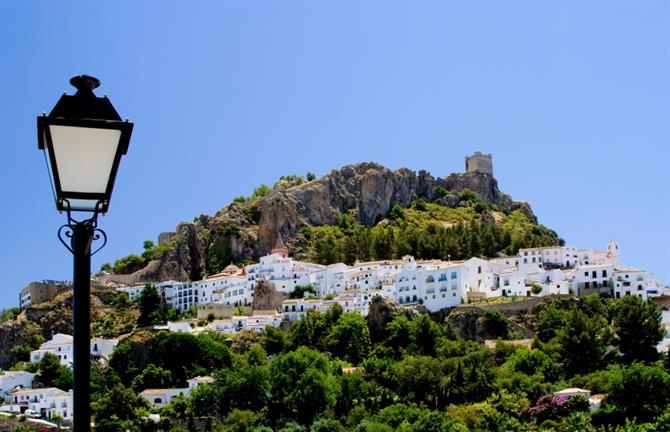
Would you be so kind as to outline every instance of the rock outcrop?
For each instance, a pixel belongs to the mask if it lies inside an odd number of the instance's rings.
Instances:
[[[254,291],[253,306],[253,310],[280,310],[283,301],[289,297],[287,294],[277,291],[273,283],[266,281],[259,281],[257,286]]]
[[[501,192],[494,177],[488,173],[474,172],[452,174],[444,178],[434,177],[425,171],[414,172],[405,168],[394,171],[375,163],[359,163],[334,170],[319,179],[285,189],[276,190],[263,197],[244,203],[232,203],[212,216],[202,215],[192,223],[180,223],[172,240],[174,247],[133,275],[110,278],[122,283],[163,280],[196,280],[201,278],[207,263],[209,246],[221,240],[226,244],[226,253],[220,259],[230,261],[240,261],[244,259],[257,259],[270,251],[279,232],[292,251],[300,251],[307,242],[301,231],[303,227],[335,225],[342,214],[353,212],[362,224],[372,226],[386,216],[395,204],[406,207],[419,198],[432,200],[438,186],[452,193],[441,200],[443,205],[454,206],[457,202],[457,195],[466,188],[473,190],[486,202],[495,205],[502,211],[520,209],[534,218],[530,207],[525,203],[512,201],[511,197]]]

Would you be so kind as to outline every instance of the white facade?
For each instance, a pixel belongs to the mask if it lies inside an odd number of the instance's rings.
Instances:
[[[65,392],[57,388],[42,388],[40,389],[23,389],[15,391],[10,394],[11,402],[22,407],[26,407],[31,410],[38,412],[44,417],[51,418],[56,414],[62,416],[64,420],[72,420],[73,404],[72,391]]]
[[[199,376],[187,380],[188,387],[184,388],[152,389],[147,389],[141,392],[139,396],[145,399],[155,408],[162,407],[170,403],[172,399],[179,395],[188,396],[192,390],[203,384],[211,384],[214,382],[214,378],[209,376]]]
[[[38,350],[35,350],[30,353],[30,362],[37,362],[41,360],[46,353],[50,353],[58,357],[61,364],[71,368],[73,359],[73,336],[59,333],[54,335],[51,340],[42,344]],[[98,338],[92,338],[90,344],[90,352],[91,356],[96,357],[109,358],[114,349],[118,344],[118,340],[110,340]]]
[[[148,401],[152,406],[158,408],[163,407],[170,403],[173,398],[181,394],[185,396],[188,395],[188,389],[182,388],[170,388],[166,389],[147,389],[142,392],[138,395]]]
[[[12,390],[18,387],[25,388],[31,388],[34,377],[34,374],[26,371],[0,371],[0,398],[7,398]]]
[[[655,276],[645,271],[636,268],[616,267],[614,270],[612,283],[613,287],[613,293],[614,297],[619,298],[630,295],[636,296],[645,300],[649,297],[659,296],[663,291],[663,287],[659,279]]]
[[[663,289],[659,280],[646,272],[634,269],[627,272],[618,265],[620,247],[616,241],[610,241],[605,250],[582,249],[572,246],[557,246],[520,249],[518,255],[488,259],[473,258],[460,262],[434,260],[417,262],[412,256],[406,256],[401,259],[356,263],[352,266],[339,263],[326,266],[292,260],[279,235],[277,245],[270,254],[261,258],[259,263],[240,269],[231,264],[220,274],[195,282],[174,284],[173,306],[181,310],[197,305],[216,303],[232,306],[252,304],[255,288],[259,281],[270,281],[279,292],[292,293],[297,286],[312,285],[319,299],[310,300],[302,299],[285,301],[280,309],[284,320],[298,320],[309,310],[328,310],[332,302],[340,303],[345,310],[356,310],[367,315],[370,299],[376,295],[395,300],[402,305],[421,304],[431,311],[457,306],[462,302],[504,296],[524,297],[574,293],[579,295],[594,293],[608,294],[614,296],[637,295],[643,298],[660,294]],[[216,331],[234,331],[238,327],[247,328],[248,320],[238,319],[238,326],[223,321],[215,323]]]
[[[140,285],[136,285],[131,287],[122,287],[116,288],[116,291],[125,293],[127,294],[130,301],[135,301],[139,299],[139,297],[144,290],[145,286],[144,284]]]

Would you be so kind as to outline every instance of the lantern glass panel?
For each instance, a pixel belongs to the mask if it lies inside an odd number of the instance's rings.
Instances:
[[[99,202],[98,200],[79,199],[67,198],[67,200],[62,203],[64,210],[81,211],[95,211],[96,207]]]
[[[49,125],[61,190],[65,192],[92,193],[104,194],[106,192],[121,136],[121,131],[117,129],[105,129],[56,125]],[[86,202],[90,200],[70,200],[72,209],[84,207],[89,208],[95,207],[95,203],[89,206]],[[78,206],[75,202],[83,201]]]

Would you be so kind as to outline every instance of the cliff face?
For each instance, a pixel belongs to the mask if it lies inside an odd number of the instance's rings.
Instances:
[[[490,174],[476,172],[452,174],[444,178],[435,178],[425,171],[414,172],[405,168],[394,171],[375,163],[360,163],[337,169],[318,179],[291,188],[276,190],[259,199],[244,203],[232,203],[213,216],[201,216],[193,223],[183,223],[178,226],[174,238],[174,247],[160,258],[134,274],[116,279],[125,283],[174,279],[179,281],[199,279],[206,265],[208,247],[217,241],[225,241],[229,250],[224,259],[231,261],[239,261],[246,258],[256,259],[270,251],[279,232],[292,251],[300,251],[305,242],[300,229],[309,226],[337,225],[339,216],[353,210],[362,224],[371,226],[386,216],[391,208],[397,204],[405,208],[418,198],[432,200],[437,186],[455,194],[442,199],[444,205],[454,206],[457,194],[466,188],[473,190],[487,203],[494,204],[501,210],[521,209],[532,217],[532,213],[527,204],[515,202],[498,189],[497,182]]]

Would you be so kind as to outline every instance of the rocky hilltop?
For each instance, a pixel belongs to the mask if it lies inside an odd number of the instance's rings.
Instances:
[[[501,192],[492,174],[478,171],[452,174],[444,178],[434,177],[424,170],[416,172],[404,168],[394,171],[375,163],[359,163],[336,169],[323,177],[294,186],[276,189],[264,196],[245,202],[229,204],[212,216],[201,215],[193,222],[179,223],[167,249],[162,250],[158,258],[146,263],[145,267],[129,275],[108,275],[111,280],[126,283],[162,280],[196,280],[201,278],[206,267],[208,251],[217,243],[225,243],[229,261],[255,260],[269,252],[280,233],[287,245],[297,257],[305,256],[307,244],[304,234],[304,228],[336,225],[342,214],[354,214],[360,224],[371,227],[386,217],[395,205],[406,208],[420,198],[452,209],[459,205],[458,194],[467,189],[474,191],[485,204],[493,205],[501,212],[520,210],[532,221],[536,220],[528,204],[513,201],[511,197]]]

